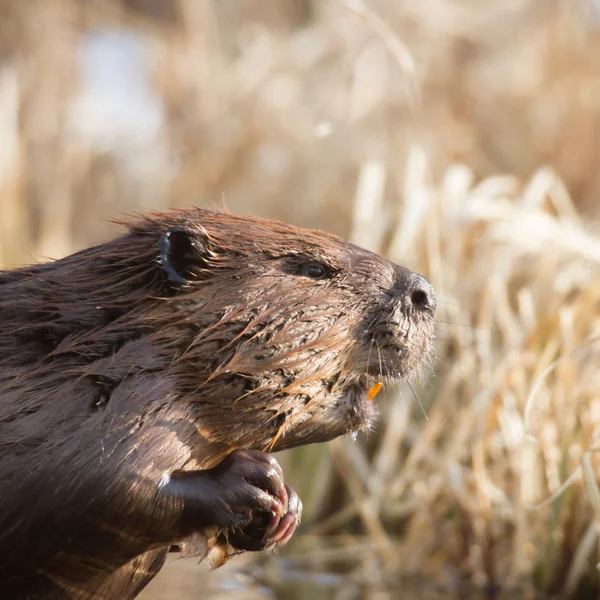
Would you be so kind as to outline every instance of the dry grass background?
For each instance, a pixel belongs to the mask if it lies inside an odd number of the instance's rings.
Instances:
[[[277,590],[284,575],[305,581],[323,573],[343,573],[343,578],[317,579],[318,590],[285,592],[283,597],[398,597],[390,589],[415,578],[457,589],[459,585],[520,587],[522,595],[537,589],[563,597],[596,597],[600,586],[598,448],[600,425],[600,236],[591,221],[599,212],[600,181],[596,152],[600,129],[600,7],[591,0],[330,0],[3,0],[0,9],[0,262],[5,267],[66,254],[116,233],[109,219],[143,209],[191,205],[221,206],[336,232],[427,275],[436,288],[440,302],[436,358],[424,380],[381,398],[383,422],[370,438],[296,450],[282,456],[288,479],[306,500],[304,531],[281,557],[247,556],[236,565],[254,561],[252,586],[237,583],[241,597],[270,597],[260,583]],[[147,598],[182,597],[207,590],[205,580],[187,565],[151,585]],[[90,78],[100,50],[116,46],[127,48],[97,76],[126,91],[120,103]]]

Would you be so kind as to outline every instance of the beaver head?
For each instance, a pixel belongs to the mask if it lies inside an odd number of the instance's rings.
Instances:
[[[204,435],[216,443],[221,438],[231,446],[275,450],[326,440],[370,426],[378,410],[368,397],[368,390],[375,381],[393,382],[413,375],[430,351],[434,325],[435,297],[431,285],[421,276],[365,250],[321,231],[306,230],[281,223],[198,210],[182,214],[165,230],[165,219],[147,220],[133,228],[134,235],[155,234],[158,259],[170,286],[170,296],[155,301],[145,319],[161,323],[157,330],[157,342],[166,348],[176,346],[171,367],[184,400],[193,403]]]
[[[167,419],[183,420],[213,448],[275,450],[326,440],[370,426],[378,411],[367,395],[373,382],[394,382],[414,374],[430,351],[434,325],[435,297],[431,286],[422,276],[329,234],[265,220],[197,209],[147,216],[133,222],[124,236],[57,261],[4,273],[0,314],[5,325],[0,332],[5,348],[19,348],[18,356],[9,350],[0,358],[8,377],[15,375],[15,414],[22,410],[23,398],[38,398],[27,410],[47,414],[29,424],[28,435],[43,439],[48,430],[42,424],[56,420],[56,436],[65,419],[53,407],[64,404],[44,402],[36,387],[42,387],[62,398],[93,398],[92,406],[63,405],[70,428],[87,420],[86,411],[113,405],[112,412],[155,413],[145,404],[143,395],[130,393],[131,386],[150,386],[161,404],[178,407]],[[27,365],[35,365],[36,379],[22,377]]]

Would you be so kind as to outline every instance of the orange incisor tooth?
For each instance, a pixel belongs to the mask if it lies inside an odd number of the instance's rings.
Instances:
[[[375,398],[382,388],[383,384],[381,383],[376,383],[368,390],[367,397],[369,401],[371,401]]]

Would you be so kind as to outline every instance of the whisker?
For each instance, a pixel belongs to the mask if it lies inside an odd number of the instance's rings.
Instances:
[[[375,343],[377,347],[378,353],[379,370],[380,372],[380,378],[383,379],[383,375],[382,364],[380,348],[379,344],[376,340]]]
[[[470,348],[465,344],[453,338],[448,334],[447,338],[436,334],[435,339],[446,342],[449,346],[454,347],[458,347],[459,349],[469,353],[471,356],[475,357],[477,356],[476,351]],[[447,333],[446,331],[441,333]]]
[[[428,416],[423,405],[421,401],[410,382],[411,381],[407,381],[407,383],[413,395],[417,401],[423,413],[426,420],[427,422],[428,420]]]
[[[437,300],[437,304],[444,304],[450,306],[460,307],[461,306],[460,303],[446,301],[438,299]]]
[[[475,331],[481,331],[484,329],[480,328],[474,327],[470,324],[466,323],[459,323],[437,319],[435,321],[436,324],[442,323],[440,324],[445,324],[460,327],[466,327],[471,329]]]
[[[431,357],[441,365],[444,367],[461,382],[464,383],[466,382],[464,378],[463,378],[455,372],[449,364],[443,360],[438,356],[432,353]]]

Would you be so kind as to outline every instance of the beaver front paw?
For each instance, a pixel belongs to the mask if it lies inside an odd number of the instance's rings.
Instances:
[[[280,547],[286,544],[292,536],[301,520],[302,510],[302,502],[294,490],[287,484],[285,485],[286,497],[282,501],[285,513],[281,516],[277,514],[261,511],[253,513],[251,521],[245,526],[231,529],[227,536],[229,544],[240,550],[259,551],[271,546]]]
[[[253,450],[235,450],[215,467],[204,471],[176,471],[161,487],[162,494],[182,509],[182,527],[180,533],[184,535],[208,527],[214,526],[227,530],[243,531],[244,527],[256,528],[252,524],[258,514],[268,517],[261,539],[267,532],[272,544],[287,536],[288,530],[293,524],[292,533],[297,523],[292,517],[298,514],[299,501],[295,492],[285,485],[282,469],[270,454]]]

